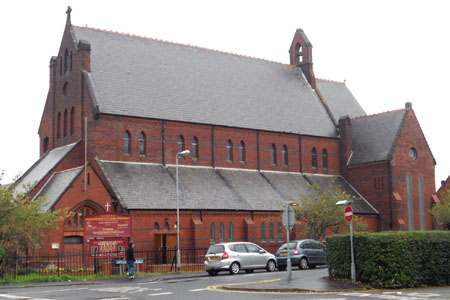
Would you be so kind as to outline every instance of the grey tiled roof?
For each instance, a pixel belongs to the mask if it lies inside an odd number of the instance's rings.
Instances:
[[[91,45],[91,74],[87,78],[90,89],[94,92],[100,113],[208,124],[330,137],[336,137],[335,127],[315,92],[305,79],[299,68],[267,61],[189,46],[86,28],[73,27],[74,41],[87,40]]]
[[[36,195],[33,200],[41,197],[45,197],[44,205],[42,208],[43,211],[51,209],[70,185],[83,170],[81,166],[80,168],[68,170],[69,171],[59,172],[52,175],[43,187]]]
[[[390,159],[391,152],[400,130],[403,119],[407,111],[405,110],[398,110],[351,120],[352,148],[353,153],[350,161],[350,165],[353,165],[366,163],[386,160]]]
[[[305,175],[305,176],[311,184],[315,184],[319,186],[323,191],[327,191],[331,188],[332,178],[334,181],[334,185],[338,186],[345,192],[352,197],[356,200],[352,203],[352,207],[355,213],[362,214],[374,214],[374,212],[378,213],[378,211],[361,195],[341,176],[334,176],[330,178],[330,176],[316,175]]]
[[[321,93],[333,116],[335,122],[337,122],[340,117],[348,115],[351,118],[361,117],[367,114],[344,83],[342,83],[320,79],[316,79],[316,84],[317,88]]]
[[[68,145],[53,149],[49,151],[45,154],[39,158],[40,159],[18,179],[15,183],[15,190],[20,193],[25,192],[27,185],[33,185],[39,183],[67,154],[74,148],[77,143],[73,143]]]
[[[179,166],[180,209],[228,210],[263,211],[278,211],[282,209],[284,203],[292,197],[297,199],[300,195],[309,193],[304,175],[300,174],[283,172],[260,172],[253,170]],[[124,208],[137,210],[146,209],[176,209],[176,196],[175,165],[165,166],[158,164],[146,164],[103,161],[98,161],[102,171],[118,197]],[[348,183],[336,176],[326,176],[312,175],[307,178],[320,177],[321,182],[330,182],[333,178],[337,178],[337,183],[342,185],[344,189],[357,196],[362,204],[357,207],[362,212],[376,214],[377,212],[369,206],[362,196],[356,194]]]

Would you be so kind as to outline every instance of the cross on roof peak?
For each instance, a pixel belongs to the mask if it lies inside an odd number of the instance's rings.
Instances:
[[[67,21],[65,22],[70,23],[71,23],[71,12],[72,10],[70,6],[69,5],[66,11],[67,17]]]

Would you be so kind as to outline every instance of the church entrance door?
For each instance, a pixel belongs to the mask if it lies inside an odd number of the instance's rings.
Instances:
[[[176,234],[156,234],[155,236],[155,240],[156,250],[158,251],[157,256],[156,262],[160,264],[171,264],[173,261],[176,255],[176,247],[177,243]]]

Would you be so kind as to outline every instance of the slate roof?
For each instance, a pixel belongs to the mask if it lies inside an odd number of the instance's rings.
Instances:
[[[180,208],[188,210],[223,210],[266,211],[279,211],[290,197],[297,198],[301,195],[309,193],[307,185],[308,180],[319,183],[327,188],[332,179],[336,178],[336,183],[341,185],[343,189],[358,198],[355,208],[355,213],[378,214],[376,210],[344,180],[339,176],[311,175],[305,176],[299,173],[277,172],[236,169],[183,166],[179,166],[179,176]],[[104,161],[98,161],[100,167],[120,202],[125,208],[133,210],[176,209],[176,193],[175,166],[169,165]]]
[[[33,185],[39,183],[67,154],[74,148],[77,143],[73,143],[68,145],[53,149],[49,151],[45,154],[40,157],[38,161],[19,178],[15,183],[15,190],[20,193],[25,192],[27,185]]]
[[[366,116],[366,112],[364,110],[350,91],[344,83],[320,79],[316,79],[316,86],[322,95],[325,100],[326,104],[329,108],[331,112],[336,125],[340,117],[346,116],[347,115],[351,118]]]
[[[100,113],[208,124],[302,134],[326,137],[336,137],[335,127],[318,96],[303,76],[300,69],[293,66],[190,46],[81,27],[72,27],[73,38],[76,44],[81,40],[90,42],[91,48],[91,70],[87,79]]]
[[[387,160],[389,159],[398,136],[404,119],[407,113],[407,109],[398,110],[364,117],[351,120],[352,148],[353,152],[349,165],[354,165],[372,162]]]
[[[52,208],[67,189],[83,170],[83,166],[78,168],[56,173],[52,175],[40,191],[35,196],[33,199],[34,200],[40,197],[45,197],[44,206],[43,204],[42,210],[44,211],[48,210]]]

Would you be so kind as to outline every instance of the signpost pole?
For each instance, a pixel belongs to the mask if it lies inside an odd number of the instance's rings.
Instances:
[[[351,251],[351,279],[353,284],[357,283],[356,282],[356,272],[354,259],[353,234],[353,227],[352,225],[353,221],[351,220],[349,224],[350,233]]]
[[[290,222],[289,213],[290,205],[288,205],[286,206],[287,224],[289,226],[285,227],[287,228],[287,270],[288,274],[287,277],[287,281],[291,281],[292,273],[291,263],[290,254],[290,242],[289,238],[290,232]]]
[[[351,246],[351,279],[353,284],[357,283],[356,282],[356,271],[354,259],[353,234],[353,210],[352,208],[349,204],[345,209],[345,218],[349,225],[350,244]]]

